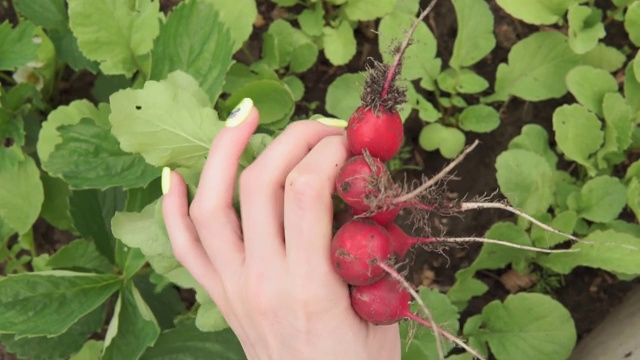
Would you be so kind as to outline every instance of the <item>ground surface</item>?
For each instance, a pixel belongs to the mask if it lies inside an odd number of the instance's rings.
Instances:
[[[469,135],[469,143],[477,138],[482,143],[456,170],[457,180],[449,183],[449,190],[461,196],[467,195],[471,197],[491,193],[497,189],[494,164],[497,155],[506,149],[509,141],[520,132],[523,125],[536,122],[550,131],[551,115],[556,106],[567,99],[536,103],[528,103],[515,99],[502,109],[502,122],[499,128],[492,133],[476,137]],[[564,286],[552,290],[550,294],[566,306],[575,320],[579,336],[582,337],[599,324],[631,288],[633,284],[617,281],[613,275],[597,270],[579,268],[564,279]],[[359,51],[351,63],[343,67],[333,67],[323,58],[309,71],[301,77],[307,86],[307,92],[296,113],[303,114],[309,112],[304,104],[316,102],[323,103],[327,87],[339,74],[364,70],[367,56],[379,58],[375,34],[369,30],[374,29],[374,24],[363,24],[357,32]],[[453,284],[455,272],[471,263],[480,249],[476,246],[449,250],[443,255],[418,251],[411,278],[414,282],[445,289]],[[492,83],[498,63],[505,61],[509,47],[518,40],[526,36],[535,29],[512,19],[490,1],[496,18],[495,25],[498,44],[490,56],[476,65],[475,70]],[[502,212],[483,210],[468,213],[462,218],[450,218],[443,222],[434,218],[434,227],[441,223],[449,236],[481,236],[496,221],[508,220],[512,217]],[[447,62],[456,33],[456,21],[452,5],[447,1],[441,1],[428,21],[438,40],[440,56]],[[488,284],[490,289],[485,295],[472,301],[464,316],[479,313],[485,304],[495,299],[503,299],[510,293],[501,278],[502,272],[480,272],[477,277]],[[271,21],[284,15],[285,10],[276,8],[266,1],[258,1],[260,18],[256,23],[256,30],[247,44],[247,50],[255,56],[260,54],[261,36]],[[52,252],[68,241],[68,237],[43,222],[38,222],[35,233],[40,251]],[[65,84],[59,102],[67,103],[77,98],[91,98],[90,94],[93,78],[90,74],[84,74]],[[423,172],[410,171],[405,174],[410,178],[417,178],[423,174],[429,176],[441,169],[447,163],[438,154],[416,150],[412,163],[425,165]],[[406,131],[408,144],[415,143],[421,125],[416,116],[408,120]],[[624,32],[612,31],[607,40],[608,44],[620,44],[617,33],[626,38]],[[0,21],[14,16],[0,4]],[[161,0],[162,7],[165,11],[181,0]],[[0,343],[0,360],[15,359],[10,355],[5,354]],[[190,294],[185,294],[185,299],[193,300]],[[316,112],[324,112],[321,106]]]

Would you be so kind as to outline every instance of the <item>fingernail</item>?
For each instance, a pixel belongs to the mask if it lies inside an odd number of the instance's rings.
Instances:
[[[168,167],[164,167],[162,171],[161,184],[162,191],[163,195],[167,194],[170,188],[171,180],[171,169]]]
[[[340,119],[332,118],[319,118],[315,120],[327,126],[346,128],[348,124],[348,122],[344,120]]]
[[[250,112],[250,111],[254,104],[251,98],[244,98],[231,112],[228,117],[226,121],[226,127],[235,127],[243,123],[247,118]]]

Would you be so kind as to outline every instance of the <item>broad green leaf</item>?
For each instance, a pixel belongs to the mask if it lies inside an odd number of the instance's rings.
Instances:
[[[343,6],[343,10],[350,21],[361,21],[374,20],[390,13],[394,8],[396,1],[394,0],[346,0],[346,4]]]
[[[618,85],[614,77],[606,71],[588,66],[581,65],[574,68],[567,74],[566,79],[567,88],[578,101],[581,104],[593,112],[601,116],[603,115],[602,104],[606,93],[618,91]]]
[[[52,177],[43,172],[42,171],[41,177],[44,193],[44,202],[43,202],[40,215],[50,224],[59,229],[71,231],[73,229],[72,220],[70,213],[69,199],[71,192],[67,184],[62,180],[58,178]]]
[[[281,6],[288,7],[296,5],[297,1],[298,0],[273,0],[273,2]]]
[[[41,162],[46,162],[51,152],[55,149],[56,145],[62,142],[62,139],[56,128],[63,125],[70,125],[79,123],[82,118],[89,118],[99,120],[100,122],[105,121],[105,125],[109,126],[107,121],[109,112],[109,107],[105,104],[101,104],[97,109],[92,103],[87,100],[82,99],[73,101],[68,105],[59,106],[48,115],[47,119],[43,124],[39,134],[39,139],[37,145],[37,152]]]
[[[54,336],[64,333],[78,320],[98,307],[120,287],[121,279],[116,275],[103,275],[79,273],[62,270],[33,273],[25,273],[6,277],[0,280],[0,333],[12,332],[19,336],[41,336],[45,335]]]
[[[221,21],[214,2],[190,0],[179,5],[172,11],[155,41],[151,54],[153,59],[150,80],[163,80],[171,73],[178,70],[188,73],[199,81],[200,88],[206,92],[212,102],[216,101],[222,90],[225,75],[232,63],[233,49],[233,41],[229,32]]]
[[[129,189],[127,192],[127,199],[126,203],[125,210],[131,212],[136,212],[140,211],[149,204],[158,199],[162,195],[161,188],[161,178],[157,178],[144,188],[139,188]]]
[[[433,59],[422,62],[413,65],[417,65],[416,69],[419,73],[418,78],[420,78],[420,87],[430,91],[435,91],[437,87],[436,86],[437,79],[440,73],[442,66],[442,60],[439,58],[433,58]],[[474,79],[474,87],[481,83],[481,81],[477,81],[477,79]],[[405,68],[403,66],[403,73],[405,72]]]
[[[620,213],[626,205],[626,191],[625,187],[618,178],[610,176],[602,175],[591,179],[585,183],[581,190],[578,202],[578,208],[576,210],[580,216],[590,221],[607,223],[618,217]]]
[[[449,63],[452,68],[459,68],[469,66],[474,64],[483,58],[495,47],[496,41],[494,34],[494,18],[490,8],[485,0],[453,0],[458,27],[452,55]]]
[[[94,189],[74,191],[70,199],[70,211],[73,220],[74,226],[85,239],[93,240],[98,251],[109,259],[113,263],[115,262],[114,251],[116,243],[113,237],[111,227],[111,220],[115,212],[123,209],[126,201],[126,193],[118,188],[114,188],[104,191],[99,191]]]
[[[551,169],[555,169],[557,163],[558,157],[551,149],[549,145],[549,139],[547,131],[542,126],[535,124],[528,124],[523,126],[520,134],[511,140],[508,149],[519,149],[531,151],[545,158],[549,164]]]
[[[117,76],[108,76],[101,73],[96,76],[91,93],[95,97],[97,101],[107,103],[109,102],[109,97],[116,92],[127,88],[131,86],[131,81],[124,76],[121,75]]]
[[[531,235],[534,245],[539,247],[550,248],[567,240],[567,237],[547,231],[536,225],[532,225]],[[565,233],[572,234],[578,220],[578,215],[573,211],[569,210],[560,213],[549,222],[547,223],[553,228]]]
[[[621,51],[614,47],[608,46],[602,43],[598,43],[596,47],[581,56],[581,64],[601,69],[606,71],[613,72],[618,70],[623,66],[626,61],[626,56]]]
[[[327,58],[333,65],[338,66],[347,64],[353,57],[356,53],[357,47],[355,36],[349,22],[343,20],[337,28],[329,27],[323,27],[323,35],[324,53]]]
[[[73,70],[78,71],[86,69],[95,74],[99,69],[99,63],[88,59],[79,49],[77,39],[68,27],[63,29],[57,29],[50,32],[50,36],[56,50],[56,55],[60,61],[67,63]]]
[[[302,31],[293,27],[290,23],[284,20],[278,19],[270,24],[268,31],[264,36],[264,44],[262,51],[265,64],[274,69],[283,68],[289,66],[291,71],[298,73],[308,70],[315,62],[318,55],[318,46]],[[355,39],[353,46],[355,53]],[[340,44],[333,44],[340,48]],[[340,41],[344,38],[340,38],[335,41]],[[349,29],[353,38],[352,30],[349,28]]]
[[[196,360],[205,359],[228,360],[241,360],[246,359],[242,346],[231,329],[227,329],[214,332],[204,332],[199,330],[193,322],[180,322],[173,328],[162,333],[155,344],[144,353],[141,360],[169,360],[179,358],[183,360]]]
[[[196,293],[196,299],[200,306],[195,320],[195,324],[201,331],[212,332],[223,330],[229,326],[220,310],[205,290],[199,287]]]
[[[566,253],[558,253],[539,258],[538,262],[542,265],[562,274],[569,274],[576,266],[583,266],[595,268],[627,274],[640,274],[640,243],[638,237],[612,230],[600,231],[602,230],[596,230],[571,247],[579,250],[578,252]]]
[[[283,81],[289,89],[293,95],[294,101],[299,101],[303,98],[305,90],[305,86],[301,79],[294,75],[283,77]]]
[[[0,155],[0,184],[4,184],[0,188],[0,219],[8,226],[20,234],[27,232],[38,218],[44,199],[44,192],[42,183],[40,179],[40,172],[34,160],[29,156],[25,156],[21,161],[17,162],[2,161],[2,157]]]
[[[196,80],[184,72],[178,71],[170,74],[166,80],[156,81],[147,81],[142,89],[128,89],[117,92],[110,99],[112,111],[109,117],[112,125],[112,132],[119,141],[122,149],[128,152],[141,154],[149,164],[157,166],[186,167],[201,167],[213,138],[224,125],[218,118],[206,94],[200,89]]]
[[[93,242],[83,239],[76,239],[59,249],[51,256],[47,262],[47,266],[53,269],[60,270],[70,270],[86,272],[94,271],[100,273],[106,273],[113,272],[114,268],[107,258],[100,253]]]
[[[400,324],[400,331],[402,342],[402,359],[423,359],[430,358],[438,353],[432,328],[423,327],[411,321],[405,321]],[[436,290],[422,287],[419,293],[420,297],[428,307],[434,318],[434,322],[442,328],[452,334],[456,334],[459,330],[458,313],[458,309],[452,305],[447,296]],[[451,350],[453,343],[444,340],[443,345],[443,349],[445,353]],[[420,308],[414,303],[412,310],[424,318],[425,315],[419,310]],[[440,336],[440,341],[443,341],[442,336]]]
[[[144,275],[142,276],[135,276],[132,280],[138,291],[153,313],[161,329],[166,330],[175,327],[175,319],[186,311],[185,305],[182,301],[180,293],[177,288],[169,283],[167,286],[160,288],[149,280],[151,276]]]
[[[234,53],[242,47],[253,31],[253,25],[258,13],[256,0],[239,0],[229,1],[205,0],[214,4],[219,14],[221,23],[224,23],[229,32],[234,43],[232,50]]]
[[[160,335],[160,329],[151,311],[140,295],[138,291],[132,283],[128,283],[128,285],[120,292],[118,300],[115,306],[114,313],[105,336],[105,347],[102,359],[107,360],[118,360],[128,358],[138,358],[144,353],[145,349],[154,344]]]
[[[437,49],[437,42],[433,34],[423,21],[417,27],[412,37],[412,41],[405,52],[403,59],[403,64],[401,74],[402,78],[409,81],[418,79],[430,73],[430,79],[435,80],[440,70],[441,63],[435,60]],[[378,46],[384,62],[389,64],[393,63],[393,50],[402,43],[407,31],[417,19],[416,17],[401,13],[394,12],[382,18],[378,27]]]
[[[537,25],[551,25],[560,21],[570,5],[582,2],[584,0],[497,0],[496,3],[512,16],[530,24]]]
[[[61,177],[69,184],[72,189],[105,189],[121,185],[125,189],[145,186],[152,180],[160,176],[160,169],[147,164],[141,154],[129,153],[122,150],[118,141],[107,128],[97,125],[93,120],[83,119],[78,124],[61,126],[56,129],[62,138],[62,143],[58,144],[47,160],[44,166],[51,175]]]
[[[147,262],[146,258],[139,248],[132,248],[124,244],[120,241],[117,240],[115,252],[115,261],[124,277],[128,279],[132,278]]]
[[[632,110],[622,95],[618,92],[612,92],[604,95],[603,110],[605,122],[605,139],[603,147],[598,151],[597,156],[598,163],[601,168],[607,168],[611,165],[615,165],[625,160],[626,156],[625,151],[632,143],[632,135],[634,127]]]
[[[74,35],[77,39],[80,50],[88,59],[100,62],[100,68],[106,75],[116,75],[121,74],[131,77],[136,70],[142,70],[138,58],[152,50],[154,40],[159,33],[160,21],[159,2],[150,0],[127,1],[115,0],[96,0],[89,2],[82,0],[68,0],[69,25]]]
[[[555,139],[559,148],[564,154],[567,159],[572,160],[586,167],[589,173],[593,175],[596,171],[592,162],[589,158],[591,154],[595,153],[602,145],[604,140],[604,133],[601,128],[601,122],[596,116],[584,107],[577,104],[558,106],[553,115],[553,128],[555,132]]]
[[[533,215],[544,213],[553,202],[554,185],[553,176],[553,170],[546,159],[542,156],[536,153],[527,150],[513,149],[502,153],[497,157],[495,166],[497,171],[496,175],[501,192],[504,194],[512,205],[528,214]]]
[[[470,94],[482,92],[489,87],[489,83],[485,79],[468,69],[457,69],[449,68],[439,74],[436,80],[440,89],[453,94],[460,93]]]
[[[479,133],[486,133],[494,130],[500,125],[500,115],[495,109],[489,106],[481,104],[473,105],[466,108],[461,112],[458,119],[460,128],[464,130]]]
[[[289,119],[293,113],[295,105],[292,92],[279,80],[259,80],[248,84],[239,89],[226,100],[226,110],[230,111],[245,98],[251,98],[255,106],[260,112],[260,124],[270,124],[279,121]]]
[[[640,219],[640,181],[636,178],[632,178],[632,179],[628,186],[626,191],[627,197],[627,203],[634,213],[636,217],[636,219]]]
[[[107,306],[100,306],[88,314],[81,318],[64,333],[54,337],[41,336],[35,337],[23,337],[16,340],[13,334],[0,334],[0,340],[7,351],[17,354],[21,358],[27,358],[31,360],[66,360],[73,354],[81,349],[87,338],[95,332],[101,330],[107,310]]]
[[[365,80],[365,73],[346,73],[337,77],[328,87],[325,100],[326,105],[326,109],[329,113],[342,119],[349,119],[353,113],[361,105],[361,95]]]
[[[485,100],[488,101],[504,101],[510,94],[529,101],[539,101],[563,96],[567,90],[564,79],[566,75],[580,60],[579,56],[572,51],[568,44],[566,36],[557,32],[537,32],[520,41],[511,48],[508,57],[508,64],[500,64],[496,73],[495,93]]]
[[[442,156],[448,159],[455,158],[464,148],[466,137],[459,129],[451,127],[444,126],[438,123],[432,123],[422,128],[419,137],[419,143],[422,148],[428,151],[432,151],[439,149]]]
[[[412,107],[418,110],[418,114],[421,120],[432,123],[442,118],[442,115],[430,101],[426,99],[415,90],[413,84],[408,84],[407,87],[408,91],[407,94],[407,103]],[[407,114],[403,118],[404,122],[409,114]],[[411,111],[411,108],[407,109]]]
[[[639,181],[640,179],[640,160],[637,160],[631,164],[627,169],[624,177],[624,181],[625,183],[629,183],[634,178],[638,178]]]
[[[547,295],[532,293],[521,293],[510,295],[502,302],[495,300],[484,307],[480,316],[482,326],[474,329],[468,329],[465,325],[465,335],[480,341],[487,342],[497,359],[532,359],[563,360],[568,358],[576,343],[577,338],[576,329],[570,313],[562,304]]]
[[[640,81],[638,81],[638,75],[636,75],[634,68],[636,64],[640,62],[637,58],[632,61],[630,61],[625,70],[624,89],[624,94],[628,105],[632,107],[633,110],[637,118],[637,114],[640,109]]]
[[[636,1],[630,5],[627,9],[625,13],[624,26],[626,30],[629,35],[629,39],[637,46],[640,46],[640,4]]]
[[[13,5],[16,11],[22,16],[28,19],[35,24],[49,30],[54,29],[62,29],[67,27],[68,17],[64,0],[14,0]]]
[[[37,53],[40,46],[33,40],[36,26],[28,21],[23,21],[14,29],[9,21],[4,21],[0,26],[0,71],[5,70],[13,71],[18,67],[22,66],[37,59]]]
[[[418,11],[420,8],[420,0],[397,0],[393,11],[410,15],[415,15]]]
[[[602,19],[602,11],[594,7],[573,4],[569,9],[567,17],[569,25],[568,34],[569,44],[573,51],[578,54],[583,54],[595,48],[600,39],[604,38],[606,33]]]
[[[102,353],[103,347],[103,341],[88,340],[79,351],[69,358],[69,360],[92,360],[99,359]]]
[[[324,25],[324,10],[319,1],[314,8],[308,8],[302,11],[302,12],[297,19],[301,29],[307,34],[311,36],[319,36],[322,34]]]

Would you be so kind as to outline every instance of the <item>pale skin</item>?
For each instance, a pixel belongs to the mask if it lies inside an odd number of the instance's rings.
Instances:
[[[188,205],[186,185],[181,176],[173,171],[169,190],[163,198],[163,214],[175,256],[208,292],[239,339],[248,359],[350,359],[400,359],[400,339],[398,325],[374,326],[360,319],[351,307],[348,287],[333,271],[329,257],[332,234],[334,181],[342,165],[349,156],[343,128],[328,126],[313,120],[298,121],[292,124],[267,147],[255,161],[236,178],[239,158],[259,121],[259,113],[253,106],[245,120],[238,126],[224,128],[214,139],[193,202]],[[239,219],[231,203],[236,184],[239,188],[241,215]]]

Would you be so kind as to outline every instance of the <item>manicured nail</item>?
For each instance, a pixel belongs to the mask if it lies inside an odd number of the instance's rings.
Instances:
[[[315,120],[327,126],[346,128],[348,124],[348,122],[344,120],[340,119],[332,118],[319,118]]]
[[[226,121],[226,127],[235,127],[243,123],[247,119],[254,104],[251,98],[244,98],[231,112],[228,117]]]
[[[163,195],[167,194],[170,188],[171,180],[171,169],[168,167],[164,167],[162,171],[161,184],[162,191]]]

